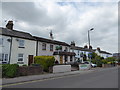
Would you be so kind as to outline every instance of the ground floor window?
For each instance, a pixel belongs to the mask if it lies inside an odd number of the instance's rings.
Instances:
[[[24,58],[23,60],[23,54],[21,53],[19,54],[18,55],[18,62],[23,62]]]
[[[70,56],[70,61],[73,61],[73,56]]]
[[[65,55],[65,62],[69,61],[68,60],[68,56]]]
[[[0,61],[7,63],[8,61],[8,54],[2,53],[0,53]]]

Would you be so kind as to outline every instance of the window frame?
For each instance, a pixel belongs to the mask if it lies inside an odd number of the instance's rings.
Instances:
[[[46,50],[47,44],[46,43],[42,43],[42,50]]]
[[[9,60],[9,54],[0,53],[0,61],[4,62],[8,62]],[[7,55],[7,59],[6,57]]]
[[[18,58],[17,62],[24,62],[24,54],[23,53],[19,53],[18,56]],[[22,61],[19,61],[19,59],[21,59],[22,58]],[[22,54],[22,57],[20,56],[19,55]]]
[[[53,51],[54,47],[54,45],[52,44],[50,44],[50,51]]]
[[[8,54],[6,54],[4,54],[4,61],[7,62],[8,62]],[[7,59],[6,56],[6,55],[7,55]]]
[[[25,46],[25,40],[19,40],[19,48],[24,48]]]

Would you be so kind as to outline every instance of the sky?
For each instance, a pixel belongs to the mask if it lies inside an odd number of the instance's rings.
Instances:
[[[14,22],[14,29],[17,30],[31,33],[33,36],[37,36],[46,38],[50,39],[49,34],[52,29],[54,39],[56,40],[65,42],[69,44],[72,42],[70,41],[75,41],[77,47],[78,46],[83,47],[88,44],[88,39],[87,34],[88,36],[88,30],[89,30],[94,27],[94,31],[90,31],[90,38],[92,47],[95,49],[100,46],[101,50],[107,51],[113,53],[118,52],[118,4],[117,0],[107,0],[99,1],[95,0],[95,2],[93,2],[89,0],[83,2],[82,0],[77,2],[73,0],[71,1],[66,1],[60,0],[62,1],[57,0],[55,1],[41,0],[39,1],[35,0],[37,1],[25,2],[8,2],[8,1],[0,3],[1,7],[0,10],[2,13],[2,17],[0,17],[0,21],[2,21],[1,27],[5,27],[5,26],[7,22],[4,21],[9,20],[13,20]]]

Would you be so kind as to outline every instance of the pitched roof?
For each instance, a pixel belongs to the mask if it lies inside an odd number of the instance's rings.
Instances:
[[[15,30],[12,30],[5,28],[0,27],[0,34],[2,35],[15,37],[27,39],[31,40],[35,40],[35,38],[29,33],[24,32]]]
[[[36,37],[36,40],[43,42],[55,44],[59,45],[70,46],[70,45],[64,42],[53,40],[40,37],[33,36],[35,39]]]
[[[112,54],[106,51],[104,51],[100,50],[100,52],[98,49],[99,53],[100,53],[112,55]],[[95,50],[97,50],[96,48]]]
[[[75,46],[73,47],[71,47],[71,49],[83,51],[94,52],[94,51],[95,50],[86,48]]]

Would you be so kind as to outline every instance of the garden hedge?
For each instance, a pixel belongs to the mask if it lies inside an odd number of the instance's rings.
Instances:
[[[48,72],[49,71],[49,67],[53,66],[55,61],[55,60],[54,56],[35,56],[34,58],[34,62],[35,64],[39,64],[43,67],[44,71]]]
[[[17,76],[17,72],[18,72],[19,65],[15,64],[3,64],[2,67],[2,77],[7,77],[12,78]]]

